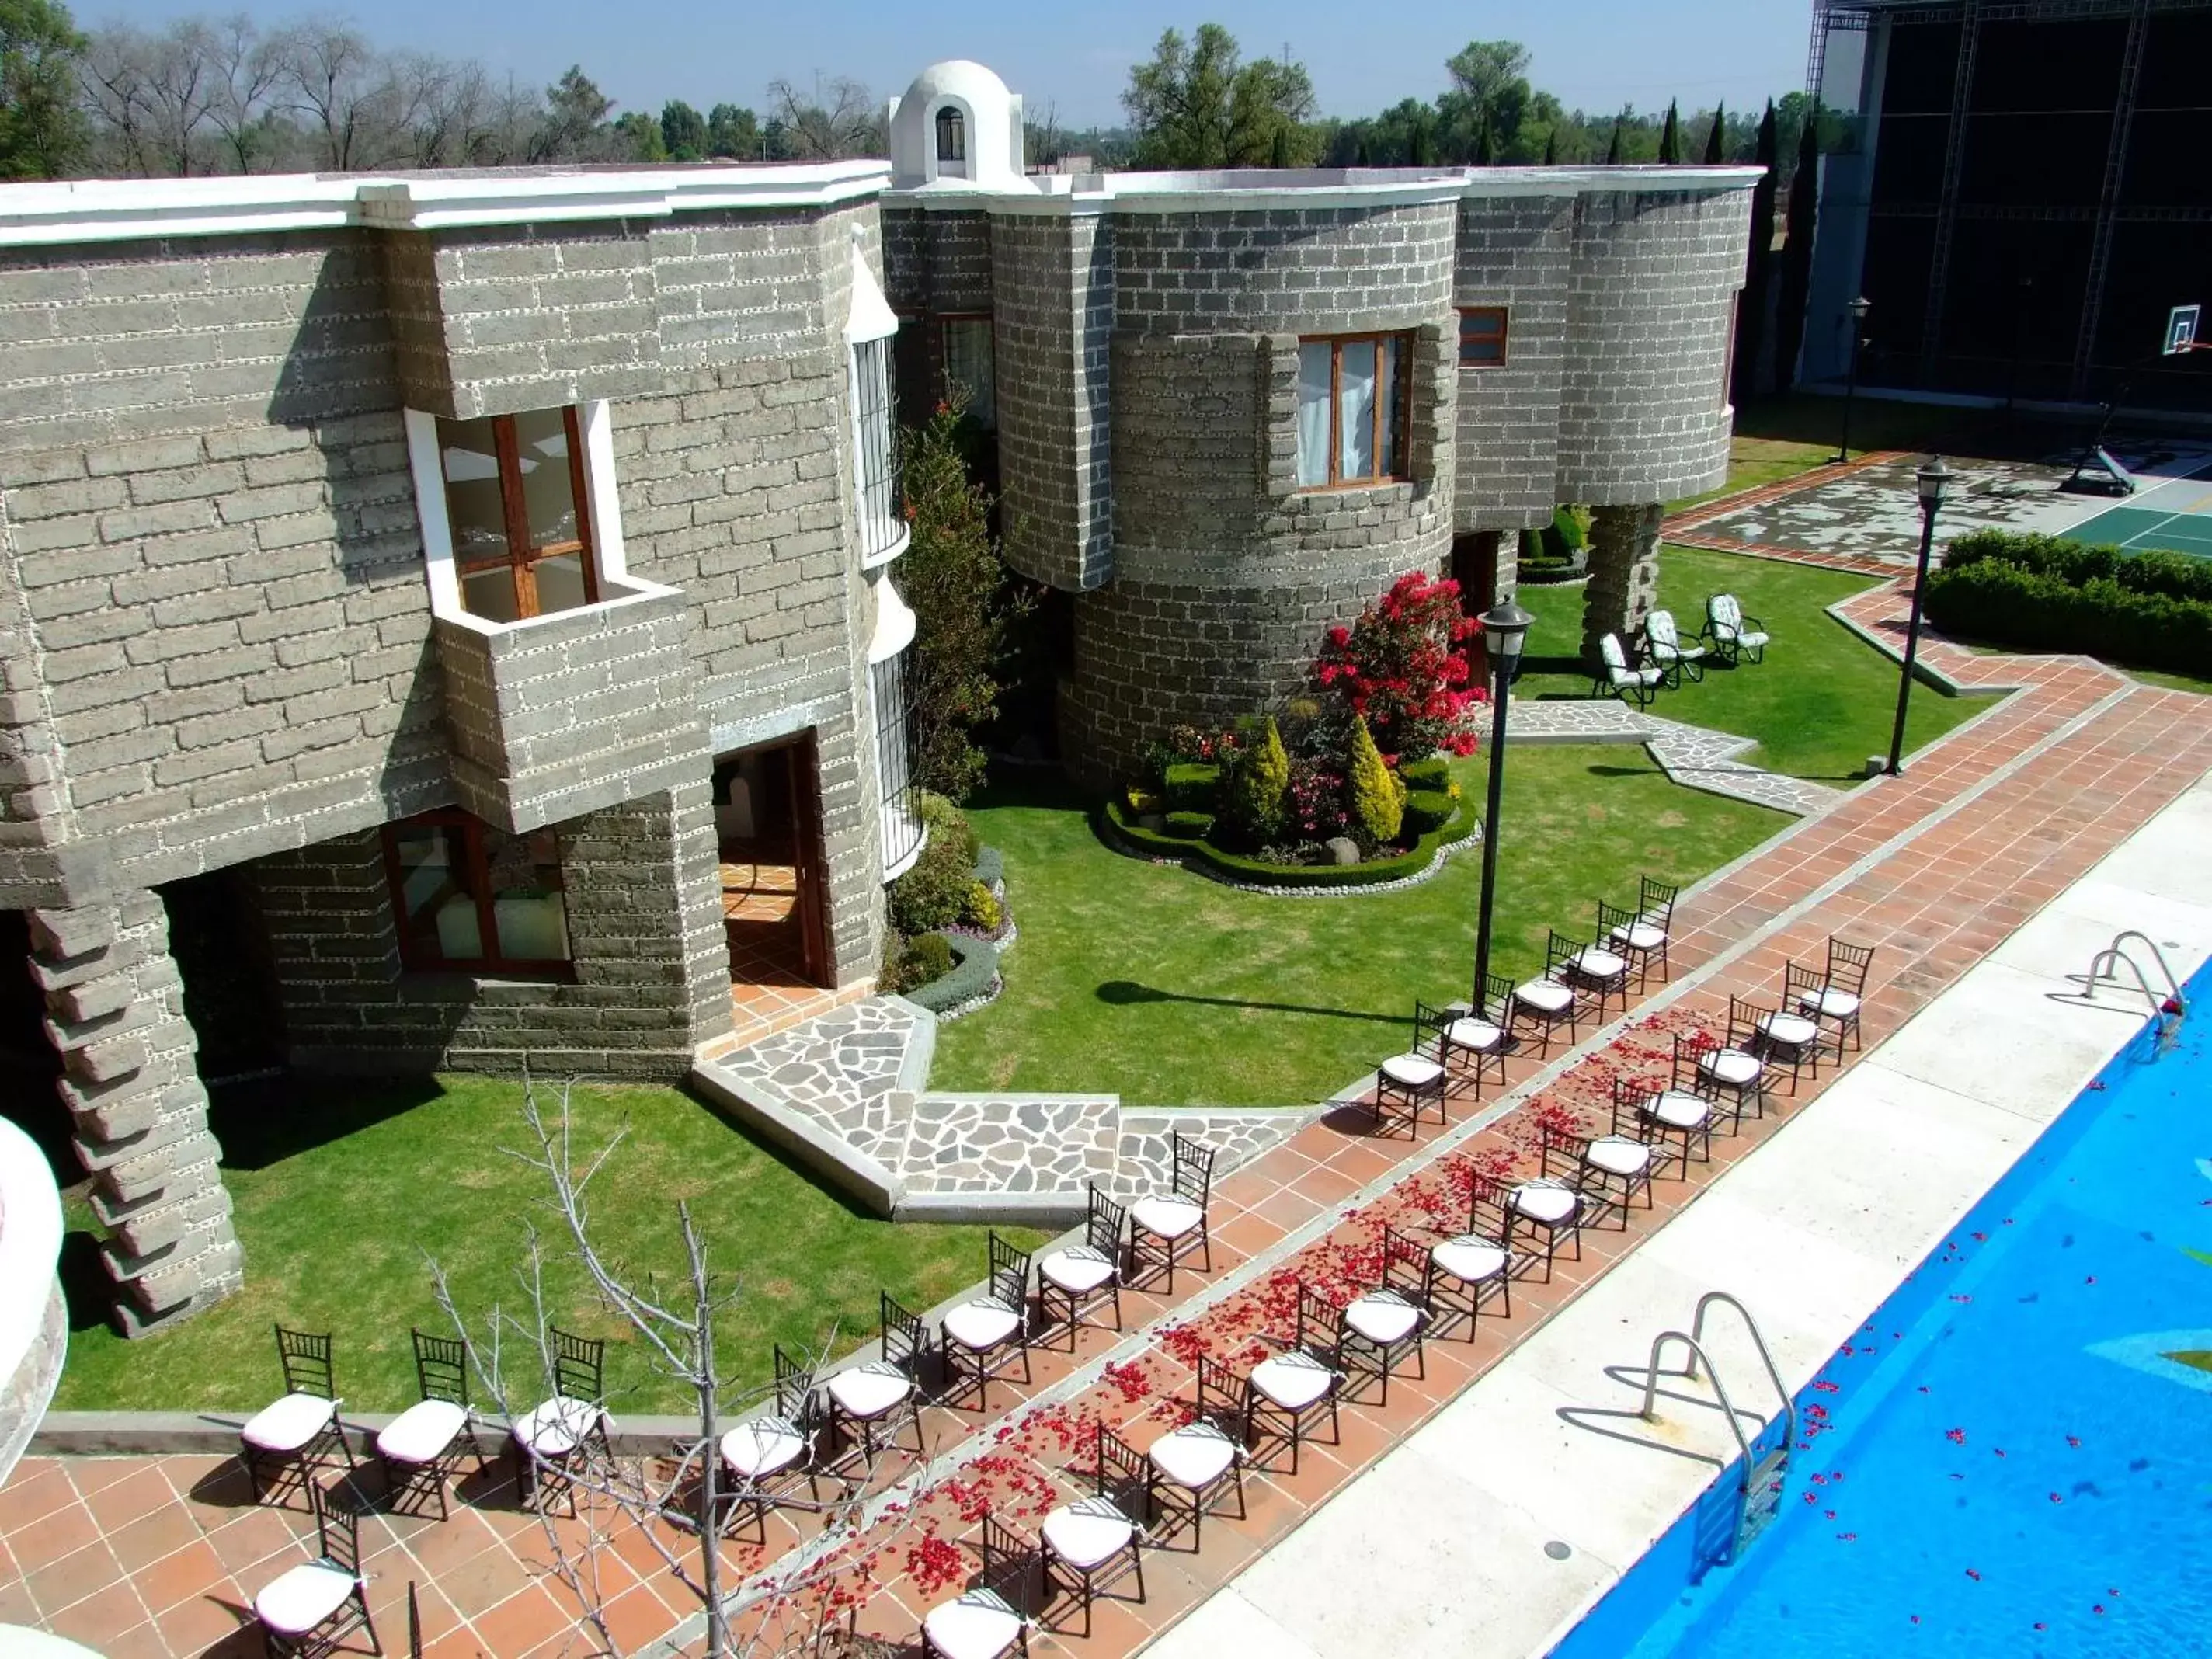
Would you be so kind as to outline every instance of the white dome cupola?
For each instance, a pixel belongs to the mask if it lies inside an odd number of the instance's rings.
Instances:
[[[1024,187],[1024,174],[1023,101],[990,69],[969,60],[950,60],[932,65],[918,76],[903,95],[890,100],[886,111],[894,189],[913,189],[937,185],[979,191]]]

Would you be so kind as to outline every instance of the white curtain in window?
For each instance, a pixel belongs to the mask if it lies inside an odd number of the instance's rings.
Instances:
[[[1398,401],[1398,374],[1401,342],[1395,337],[1384,339],[1381,350],[1381,362],[1377,393],[1382,414],[1382,434],[1383,452],[1378,471],[1382,476],[1395,477],[1400,475]]]
[[[1370,477],[1376,473],[1374,447],[1376,386],[1376,347],[1371,341],[1346,342],[1340,344],[1340,393],[1341,460],[1339,477],[1347,479]]]
[[[1302,487],[1325,485],[1328,481],[1331,434],[1332,343],[1325,341],[1300,343],[1298,365],[1297,483]]]

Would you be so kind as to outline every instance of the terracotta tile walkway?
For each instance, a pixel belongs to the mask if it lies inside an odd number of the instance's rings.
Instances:
[[[1300,1278],[1339,1302],[1374,1277],[1381,1227],[1456,1231],[1471,1176],[1531,1170],[1541,1122],[1596,1124],[1614,1075],[1662,1076],[1674,1034],[1717,1031],[1731,992],[1774,1002],[1786,961],[1820,959],[1831,934],[1876,946],[1863,1024],[1869,1049],[2212,765],[2212,728],[2199,699],[2139,686],[2081,659],[1978,658],[1934,641],[1932,663],[1964,684],[2023,688],[1908,765],[1717,875],[1677,912],[1673,976],[1571,1056],[1510,1061],[1508,1107],[1458,1098],[1450,1127],[1384,1141],[1361,1109],[1345,1107],[1216,1187],[1212,1271],[1176,1275],[1176,1295],[1127,1294],[1128,1336],[1086,1330],[1072,1352],[1040,1352],[1032,1387],[994,1386],[992,1415],[932,1407],[924,1419],[938,1455],[927,1480],[885,1459],[877,1489],[901,1503],[836,1556],[849,1571],[793,1602],[766,1601],[745,1616],[783,1633],[801,1631],[847,1604],[862,1630],[910,1644],[922,1613],[970,1581],[984,1510],[1030,1539],[1044,1510],[1079,1492],[1096,1424],[1115,1426],[1140,1450],[1188,1413],[1199,1357],[1221,1358],[1240,1374],[1284,1336]],[[205,1459],[27,1460],[0,1498],[0,1618],[45,1621],[116,1656],[219,1650],[252,1585],[301,1552],[305,1514],[253,1510],[222,1464]],[[1584,1237],[1582,1259],[1515,1284],[1512,1316],[1429,1344],[1425,1378],[1394,1378],[1387,1406],[1346,1405],[1339,1443],[1309,1445],[1296,1477],[1256,1464],[1247,1471],[1245,1517],[1209,1517],[1199,1552],[1184,1532],[1146,1556],[1144,1603],[1101,1602],[1088,1638],[1040,1628],[1030,1644],[1036,1655],[1125,1655],[1177,1619],[1479,1375],[1836,1075],[1832,1068],[1715,1148],[1713,1162],[1660,1183],[1657,1208]],[[429,1651],[511,1656],[552,1650],[573,1615],[532,1571],[544,1542],[492,1489],[444,1523],[371,1516],[364,1530],[381,1634],[404,1652],[406,1583],[421,1586]],[[635,1537],[611,1553],[612,1617],[626,1644],[697,1635],[686,1603]],[[1853,617],[1880,637],[1902,625],[1899,590],[1887,586],[1847,602]],[[779,1521],[768,1547],[726,1546],[732,1565],[758,1572],[798,1540]]]

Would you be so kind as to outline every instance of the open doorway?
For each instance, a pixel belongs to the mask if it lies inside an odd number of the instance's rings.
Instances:
[[[732,986],[770,992],[804,992],[830,986],[833,975],[826,932],[818,768],[814,735],[811,731],[794,739],[718,757],[712,775],[720,890]]]

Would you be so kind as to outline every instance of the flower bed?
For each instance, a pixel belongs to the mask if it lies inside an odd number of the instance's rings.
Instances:
[[[1145,856],[1185,862],[1237,886],[1354,891],[1402,884],[1427,873],[1443,853],[1470,837],[1479,827],[1479,817],[1465,800],[1451,797],[1451,815],[1401,853],[1352,865],[1287,865],[1225,851],[1204,840],[1177,835],[1172,823],[1163,830],[1145,830],[1121,800],[1109,799],[1097,819],[1101,837],[1109,845]]]

